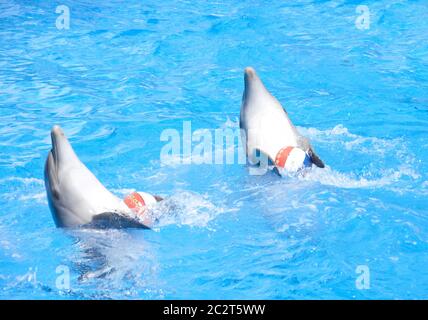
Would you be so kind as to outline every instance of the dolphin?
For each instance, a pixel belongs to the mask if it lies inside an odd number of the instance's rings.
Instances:
[[[44,174],[44,178],[48,201],[55,223],[59,227],[75,227],[85,225],[99,227],[137,227],[148,228],[148,225],[144,224],[133,218],[133,213],[130,207],[123,201],[106,189],[102,184],[86,166],[80,161],[61,128],[57,125],[52,128],[51,132],[52,148],[49,153],[45,165]],[[142,193],[147,204],[157,203],[158,199],[146,193]]]
[[[248,159],[249,163],[253,165],[262,164],[263,157],[267,160],[266,163],[274,164],[279,173],[284,169],[288,171],[297,171],[304,167],[307,167],[313,164],[323,169],[325,165],[315,152],[308,139],[300,134],[291,121],[287,113],[278,101],[265,87],[253,68],[247,67],[245,70],[245,86],[240,113],[240,125],[243,143]]]

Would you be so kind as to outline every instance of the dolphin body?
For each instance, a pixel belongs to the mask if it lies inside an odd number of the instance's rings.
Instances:
[[[115,228],[134,227],[149,228],[132,217],[132,213],[130,208],[120,199],[107,190],[85,165],[78,158],[68,140],[59,126],[54,126],[51,131],[52,148],[48,155],[45,166],[44,174],[45,186],[49,205],[55,222],[58,227],[75,227],[83,225],[102,228]]]
[[[245,87],[243,95],[240,116],[240,127],[243,134],[242,137],[249,163],[253,165],[258,164],[262,165],[261,155],[271,163],[275,164],[279,153],[285,147],[291,147],[298,148],[304,151],[309,158],[311,163],[315,164],[317,167],[324,168],[324,163],[316,154],[308,139],[300,134],[289,118],[287,113],[275,97],[274,98],[265,87],[253,68],[247,67],[245,70]]]

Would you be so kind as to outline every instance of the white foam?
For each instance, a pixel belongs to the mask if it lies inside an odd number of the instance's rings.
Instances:
[[[349,151],[354,151],[366,154],[378,154],[383,156],[386,152],[392,151],[396,154],[402,154],[406,149],[404,141],[400,138],[392,139],[382,139],[375,137],[366,137],[351,133],[348,129],[341,124],[340,124],[331,129],[321,130],[314,128],[308,128],[298,127],[299,132],[303,135],[306,136],[312,140],[321,143],[336,143],[344,146],[345,149]]]
[[[364,177],[358,177],[351,173],[341,173],[331,169],[328,165],[324,169],[314,168],[306,173],[308,174],[297,177],[302,180],[309,181],[318,182],[324,185],[328,185],[343,188],[360,188],[381,187],[392,184],[400,179],[404,175],[409,175],[404,171],[396,170],[398,171],[388,170],[381,178],[377,179],[368,179]]]
[[[208,197],[186,191],[177,191],[171,196],[158,203],[158,205],[153,208],[151,215],[158,220],[156,227],[160,227],[173,224],[178,225],[183,225],[204,227],[219,214],[223,212],[223,209],[215,206],[212,202],[208,200]]]
[[[6,182],[17,181],[22,183],[27,186],[31,184],[44,185],[44,181],[41,179],[35,178],[31,178],[13,177],[8,177],[0,180],[0,184],[2,184]]]
[[[48,204],[45,191],[40,193],[32,194],[27,194],[23,195],[18,198],[21,201],[33,201],[33,200],[39,203],[46,204]]]
[[[16,177],[12,176],[0,180],[0,185],[6,186],[10,188],[9,190],[4,190],[0,195],[3,198],[9,200],[15,200],[17,199],[23,201],[35,201],[39,203],[47,204],[45,191],[44,188],[44,182],[42,179],[34,178],[28,178]]]
[[[92,281],[95,279],[106,279],[106,285],[109,289],[109,297],[114,298],[117,292],[127,291],[131,297],[139,291],[153,288],[161,280],[157,278],[157,271],[159,268],[154,248],[152,247],[152,243],[145,241],[143,233],[137,232],[133,233],[127,231],[110,229],[106,230],[84,229],[73,229],[68,232],[78,241],[74,244],[79,248],[70,260],[78,262],[79,281],[83,283]],[[154,291],[154,296],[158,297],[159,293]]]

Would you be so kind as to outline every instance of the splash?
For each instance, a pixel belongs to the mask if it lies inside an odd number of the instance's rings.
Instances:
[[[314,168],[306,173],[308,174],[297,176],[301,180],[321,183],[324,185],[333,186],[341,188],[378,188],[393,184],[394,183],[399,181],[402,176],[418,177],[418,175],[412,170],[408,168],[404,168],[397,170],[385,170],[384,174],[379,179],[371,179],[364,177],[359,177],[353,173],[342,173],[334,170],[327,166],[323,169]]]
[[[216,206],[208,200],[207,196],[201,196],[201,195],[186,191],[178,191],[173,195],[158,203],[158,205],[152,208],[151,216],[156,217],[157,223],[156,227],[162,227],[173,224],[178,225],[184,225],[198,227],[206,227],[210,221],[214,219],[216,216],[224,211],[223,209]]]
[[[80,284],[79,289],[73,292],[74,295],[88,294],[84,289],[90,286],[96,280],[98,289],[89,293],[89,298],[100,297],[112,299],[123,296],[132,297],[136,298],[141,291],[148,292],[152,292],[154,298],[162,298],[162,293],[155,289],[160,281],[157,275],[159,267],[154,248],[144,238],[144,233],[132,233],[119,230],[108,230],[78,229],[70,231],[70,236],[75,239],[76,254],[71,257],[72,269],[77,275],[76,281]],[[103,293],[98,291],[102,289]]]
[[[299,176],[300,180],[318,182],[324,185],[328,185],[343,188],[379,188],[394,184],[398,182],[403,178],[409,178],[413,180],[419,179],[420,175],[415,168],[416,158],[409,150],[405,142],[402,138],[390,139],[382,139],[375,137],[365,137],[350,132],[347,128],[342,125],[338,125],[331,129],[323,130],[312,128],[305,128],[299,127],[298,130],[304,135],[310,138],[314,145],[327,145],[331,148],[335,148],[331,152],[341,148],[343,152],[348,153],[359,162],[360,170],[354,170],[358,172],[341,172],[337,171],[330,166],[323,169],[314,168],[303,175]]]

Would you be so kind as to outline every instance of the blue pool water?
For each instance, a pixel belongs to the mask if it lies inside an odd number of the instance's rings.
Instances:
[[[428,298],[428,164],[428,6],[426,1],[385,0],[381,1],[321,0],[289,1],[143,1],[108,1],[95,5],[88,1],[1,1],[0,10],[0,299],[110,299],[233,298],[312,299],[316,298],[363,299]],[[309,137],[328,168],[314,170],[304,177],[282,178],[272,174],[251,177],[243,164],[161,164],[161,131],[172,128],[183,132],[183,121],[191,121],[192,129],[237,128],[243,84],[243,67],[253,65],[271,92],[280,100],[299,129]],[[166,198],[165,214],[155,231],[129,230],[57,230],[47,204],[43,181],[43,165],[50,146],[49,130],[54,123],[62,126],[81,159],[110,190],[121,196],[134,189],[160,194]],[[57,30],[55,7],[62,3],[70,8],[70,29]],[[359,4],[366,4],[371,12],[370,27],[361,31],[355,24]],[[63,270],[70,270],[70,287],[57,286]],[[361,265],[366,280],[361,288]]]

